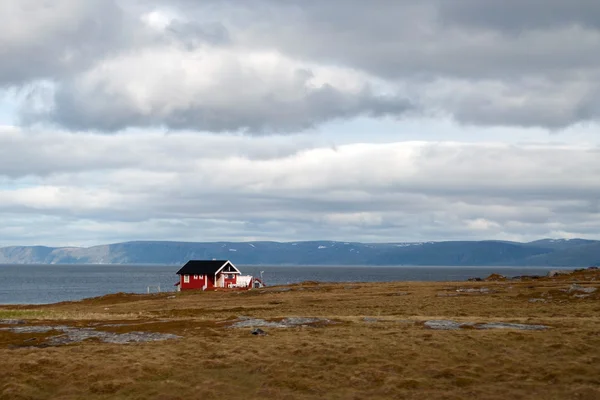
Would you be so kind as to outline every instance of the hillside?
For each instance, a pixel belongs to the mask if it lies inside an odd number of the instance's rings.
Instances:
[[[586,266],[600,264],[600,242],[580,239],[566,240],[546,239],[528,243],[493,241],[462,241],[407,243],[359,243],[324,241],[286,242],[208,242],[204,243],[153,241],[129,242],[83,248],[73,247],[55,248],[39,246],[17,246],[0,248],[0,263],[33,264],[181,264],[190,259],[229,259],[236,263],[248,265],[437,265],[460,266],[508,265],[523,266]]]

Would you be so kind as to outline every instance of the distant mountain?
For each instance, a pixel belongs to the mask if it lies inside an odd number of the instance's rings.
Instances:
[[[543,239],[539,240],[527,243],[527,244],[532,246],[546,248],[554,250],[562,250],[576,248],[580,246],[595,244],[599,243],[598,241],[582,239]]]
[[[458,241],[403,243],[369,243],[318,241],[286,242],[210,242],[202,243],[155,241],[128,242],[84,248],[74,247],[55,248],[39,246],[17,246],[0,248],[0,263],[34,264],[169,264],[180,265],[191,259],[229,259],[240,265],[396,265],[503,266],[587,266],[600,264],[600,241],[578,239],[566,240],[544,239],[527,243],[496,241]]]
[[[600,241],[585,240],[579,239],[573,239],[569,240],[548,240],[528,243],[535,247],[545,247],[553,251],[549,253],[536,255],[527,258],[524,263],[519,265],[544,266],[600,266]]]

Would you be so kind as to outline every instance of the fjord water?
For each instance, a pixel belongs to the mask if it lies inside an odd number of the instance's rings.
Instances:
[[[161,291],[174,291],[177,278],[176,272],[180,266],[150,265],[70,265],[0,265],[0,304],[41,304],[75,300],[119,292],[134,293],[146,293],[148,286],[160,285]],[[390,266],[383,267],[373,266],[244,266],[238,265],[242,273],[259,276],[262,270],[265,282],[269,285],[278,285],[307,281],[340,282],[424,281],[463,281],[471,277],[485,277],[492,273],[497,273],[508,276],[545,274],[553,268],[547,267],[468,267]]]

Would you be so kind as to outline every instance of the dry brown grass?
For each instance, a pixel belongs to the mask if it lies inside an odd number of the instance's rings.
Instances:
[[[574,280],[585,286],[600,287],[600,273],[587,272],[551,280],[435,283],[399,282],[380,284],[309,284],[291,286],[289,292],[274,288],[244,292],[220,292],[141,295],[113,295],[79,302],[40,306],[0,307],[0,318],[23,318],[34,324],[65,324],[76,326],[121,322],[131,325],[101,329],[117,332],[141,331],[174,333],[183,336],[181,340],[140,344],[118,345],[92,341],[60,347],[23,347],[32,336],[43,342],[44,335],[0,332],[0,399],[238,399],[261,398],[290,399],[468,399],[600,399],[600,290],[583,299],[564,292]],[[270,335],[255,337],[246,329],[228,329],[231,320],[241,315],[269,319],[297,316],[326,318],[339,322],[324,327],[264,328]],[[452,319],[458,321],[487,322],[496,321],[543,324],[553,327],[545,331],[481,330],[436,331],[425,328],[420,322],[430,319]],[[457,288],[490,288],[494,293],[462,293]],[[529,302],[541,298],[547,302]]]

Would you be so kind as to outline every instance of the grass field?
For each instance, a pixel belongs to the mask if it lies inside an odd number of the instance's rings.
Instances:
[[[550,279],[478,282],[418,282],[319,284],[315,282],[243,292],[194,292],[145,295],[117,294],[76,302],[37,306],[0,306],[0,399],[251,399],[256,398],[295,399],[600,399],[600,290],[587,293],[578,289],[600,287],[600,272],[592,269]],[[49,339],[62,333],[54,330],[35,333],[13,332],[13,327],[58,326],[92,328],[118,334],[138,331],[177,334],[181,339],[143,343],[115,344],[92,338],[75,344],[47,346]],[[456,330],[432,330],[423,324],[430,319],[477,323],[498,322],[545,325],[550,328],[538,331],[507,329],[481,330],[469,325]],[[266,336],[251,335],[252,327],[234,328],[230,327],[241,316],[277,321],[290,317],[322,318],[319,323],[287,328],[263,327]]]

